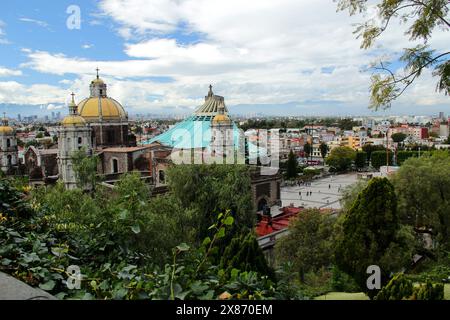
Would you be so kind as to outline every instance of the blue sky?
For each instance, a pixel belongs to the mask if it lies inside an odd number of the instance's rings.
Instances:
[[[337,13],[333,0],[281,0],[277,2],[269,0],[248,1],[192,0],[120,0],[80,1],[20,0],[0,3],[0,108],[17,111],[36,108],[39,112],[55,110],[64,111],[70,92],[74,91],[79,101],[88,94],[88,84],[98,65],[101,75],[109,85],[109,95],[119,100],[130,113],[189,113],[200,104],[211,82],[216,93],[223,96],[233,112],[241,114],[261,112],[295,115],[372,114],[367,108],[370,72],[365,71],[369,63],[381,54],[393,59],[395,69],[401,65],[396,60],[401,49],[409,45],[400,28],[382,39],[374,50],[364,51],[359,48],[360,43],[353,34],[353,23],[361,21],[362,17],[349,18],[346,12]],[[435,81],[428,72],[388,113],[428,114],[449,110],[448,97],[442,97],[434,92]],[[70,5],[77,5],[81,11],[81,30],[70,30],[66,24],[69,15],[66,11]],[[437,35],[433,44],[438,49],[448,47],[448,31]]]

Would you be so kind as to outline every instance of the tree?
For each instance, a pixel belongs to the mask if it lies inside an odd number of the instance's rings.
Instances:
[[[355,164],[356,167],[360,169],[366,167],[367,161],[367,153],[363,151],[360,151],[356,153]]]
[[[310,156],[313,150],[312,149],[312,145],[308,142],[304,144],[304,152],[307,158]]]
[[[289,262],[293,264],[295,269],[299,274],[301,280],[303,281],[306,273],[316,271],[323,267],[327,267],[331,265],[333,261],[333,231],[335,218],[326,213],[322,212],[318,209],[305,209],[299,213],[297,217],[290,222],[289,227],[289,233],[280,239],[276,244],[276,254],[277,260],[281,263]]]
[[[329,150],[329,149],[328,145],[324,142],[321,142],[320,146],[319,147],[321,154],[321,155],[324,160],[327,155]]]
[[[97,181],[97,169],[98,157],[95,155],[88,155],[85,148],[75,151],[72,155],[72,163],[76,178],[77,186],[82,189],[94,189]]]
[[[288,156],[287,165],[286,178],[289,179],[296,178],[297,176],[297,160],[295,155],[291,149],[290,152]]]
[[[386,151],[373,151],[371,157],[371,164],[373,168],[379,169],[381,166],[392,165],[393,159],[393,152],[391,151],[390,150],[388,154]],[[387,163],[388,160],[388,165]]]
[[[253,271],[258,273],[261,275],[266,275],[273,279],[274,278],[274,274],[270,267],[268,266],[263,252],[258,243],[254,234],[250,232],[235,236],[225,250],[220,260],[220,267],[224,270],[227,277],[231,275],[233,269],[237,269],[241,271]]]
[[[370,162],[371,160],[371,156],[372,152],[377,151],[384,151],[386,148],[384,146],[380,145],[374,145],[370,143],[366,144],[362,147],[362,149],[363,151],[367,153],[367,161]]]
[[[423,233],[431,235],[436,244],[438,249],[446,250],[450,250],[450,155],[448,151],[436,151],[429,155],[421,156],[421,158],[412,157],[405,161],[393,178],[393,182],[399,199],[399,213],[402,222],[413,227],[420,238]]]
[[[418,151],[406,151],[402,150],[397,152],[397,161],[398,165],[402,165],[406,159],[413,157],[418,157],[419,154]]]
[[[407,135],[401,132],[397,132],[399,133],[395,133],[391,135],[392,140],[397,143],[401,143],[402,142],[406,139]]]
[[[342,231],[336,242],[336,263],[339,268],[354,278],[360,288],[372,298],[376,295],[377,291],[368,289],[366,285],[367,275],[366,271],[368,266],[373,265],[379,266],[381,270],[381,282],[383,286],[389,281],[390,273],[400,271],[410,260],[412,256],[412,249],[413,237],[410,230],[401,227],[397,213],[397,199],[393,186],[387,178],[373,178],[368,185],[358,196],[349,211],[345,213],[342,224]]]
[[[172,194],[179,202],[182,208],[189,212],[192,217],[190,221],[197,230],[196,235],[196,241],[201,242],[206,236],[210,235],[208,228],[214,223],[216,214],[230,209],[235,220],[234,227],[229,233],[230,239],[234,236],[235,232],[248,228],[253,228],[256,221],[256,216],[254,211],[251,190],[250,169],[244,165],[214,165],[181,165],[171,166],[167,172],[168,187]]]
[[[337,147],[332,150],[330,154],[327,158],[326,161],[327,165],[328,165],[337,171],[344,171],[350,169],[351,166],[356,156],[356,152],[352,149],[348,147]]]
[[[431,69],[434,76],[438,78],[436,89],[446,95],[450,94],[450,63],[449,59],[450,51],[437,51],[430,48],[429,41],[436,28],[448,29],[450,25],[447,15],[449,11],[449,2],[445,0],[398,0],[394,1],[388,0],[379,0],[376,6],[377,16],[359,25],[355,31],[362,40],[361,48],[366,49],[371,48],[379,37],[387,31],[393,20],[397,19],[404,23],[408,23],[409,27],[405,33],[411,42],[418,43],[416,46],[404,49],[403,53],[399,58],[400,62],[404,65],[403,72],[399,74],[394,68],[390,68],[390,62],[381,61],[373,66],[374,72],[371,79],[371,98],[370,107],[376,109],[390,107],[392,102],[404,93],[407,88],[427,69]],[[367,11],[368,0],[338,0],[338,10],[349,10],[350,15]]]
[[[445,144],[450,144],[450,134],[445,142]]]

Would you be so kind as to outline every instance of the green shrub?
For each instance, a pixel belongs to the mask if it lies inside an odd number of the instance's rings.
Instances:
[[[414,289],[414,292],[411,298],[413,300],[443,300],[444,298],[444,285],[442,284],[433,284],[429,281],[428,281],[424,284],[422,284],[418,287]]]
[[[384,286],[374,299],[377,300],[401,300],[409,298],[413,293],[413,285],[411,281],[403,274],[397,274],[392,278],[386,286]]]

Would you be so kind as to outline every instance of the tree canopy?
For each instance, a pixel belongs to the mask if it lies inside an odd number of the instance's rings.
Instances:
[[[386,284],[389,280],[391,272],[398,272],[411,258],[414,239],[409,229],[401,227],[397,211],[397,199],[393,186],[387,178],[373,178],[369,183],[366,188],[361,191],[351,207],[345,214],[342,225],[342,232],[336,244],[336,263],[339,268],[354,278],[362,290],[372,297],[376,295],[375,290],[369,290],[366,285],[368,275],[366,271],[369,266],[376,265],[381,268],[381,285]]]
[[[393,180],[399,199],[399,212],[402,222],[412,226],[419,232],[425,232],[429,233],[433,236],[439,247],[448,250],[450,246],[450,153],[447,151],[435,151],[431,155],[427,154],[423,155],[419,158],[412,157],[406,160],[395,175]]]
[[[367,0],[338,0],[338,10],[348,10],[351,15],[366,12],[370,6],[371,10],[375,8],[377,16],[359,24],[355,31],[358,37],[362,39],[361,48],[366,49],[373,47],[377,39],[394,28],[393,23],[395,19],[407,26],[405,36],[411,43],[411,47],[404,49],[402,54],[393,61],[383,61],[382,59],[373,65],[373,72],[371,80],[371,92],[370,107],[375,109],[384,108],[389,108],[394,100],[401,96],[410,85],[428,69],[432,71],[433,76],[437,78],[436,90],[447,95],[450,93],[450,51],[433,49],[430,45],[430,40],[437,29],[448,30],[450,26],[450,20],[448,16],[450,4],[448,0],[378,0],[375,7]],[[403,67],[403,72],[396,71],[391,65],[397,58]]]
[[[318,209],[305,209],[289,224],[289,234],[282,238],[276,245],[276,254],[280,263],[289,262],[293,263],[295,269],[299,274],[302,279],[307,272],[316,271],[322,267],[326,267],[330,266],[333,260],[333,231],[335,219],[327,213],[322,212]]]
[[[335,170],[338,171],[344,171],[350,169],[352,164],[356,157],[356,152],[352,149],[348,147],[337,147],[332,150],[326,160],[326,163]]]

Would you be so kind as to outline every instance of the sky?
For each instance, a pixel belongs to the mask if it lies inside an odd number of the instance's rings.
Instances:
[[[394,68],[402,67],[397,61],[402,49],[411,45],[403,34],[406,26],[393,22],[391,31],[383,36],[372,50],[360,50],[360,41],[353,33],[356,23],[375,17],[372,9],[364,15],[349,17],[348,12],[336,12],[336,3],[332,0],[127,0],[73,1],[59,0],[11,1],[0,1],[0,111],[6,110],[10,116],[29,113],[37,114],[58,110],[65,114],[72,90],[78,102],[89,95],[89,83],[95,76],[97,66],[108,87],[108,95],[120,101],[129,113],[188,114],[201,104],[211,83],[215,94],[225,96],[225,101],[232,113],[244,115],[259,113],[274,115],[310,116],[404,114],[434,114],[440,111],[450,113],[449,97],[435,92],[436,80],[428,71],[392,106],[391,110],[374,113],[368,109],[370,75],[369,64],[382,56],[394,61]],[[450,34],[447,30],[436,30],[429,44],[438,51],[448,50]]]

